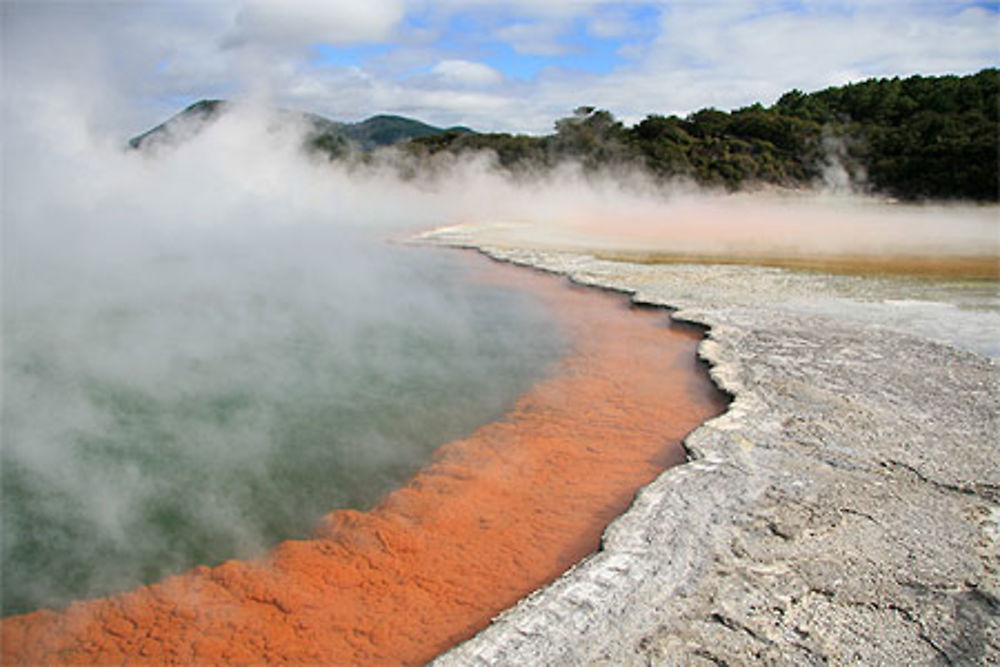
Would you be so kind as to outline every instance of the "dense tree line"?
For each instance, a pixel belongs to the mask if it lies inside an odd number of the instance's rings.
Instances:
[[[758,104],[728,112],[707,108],[684,117],[653,115],[628,128],[606,111],[588,107],[578,108],[573,116],[556,121],[554,134],[543,137],[497,133],[488,135],[454,131],[410,140],[399,147],[418,160],[442,152],[493,151],[499,164],[513,172],[542,170],[567,160],[577,161],[590,171],[622,165],[642,166],[660,179],[687,178],[702,184],[737,189],[762,183],[796,187],[819,182],[834,163],[860,186],[905,199],[944,198],[1000,200],[998,129],[1000,70],[991,67],[973,75],[876,79],[810,93],[792,90],[768,108]]]

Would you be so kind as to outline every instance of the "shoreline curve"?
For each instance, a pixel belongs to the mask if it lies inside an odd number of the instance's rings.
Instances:
[[[434,665],[541,664],[771,664],[1000,662],[1000,371],[995,360],[873,322],[807,311],[787,299],[787,290],[823,293],[822,280],[769,268],[625,264],[578,253],[480,245],[468,227],[456,235],[443,230],[424,235],[423,241],[473,248],[499,260],[565,275],[578,283],[626,292],[635,301],[675,308],[674,318],[708,327],[709,335],[698,348],[719,388],[735,397],[727,412],[698,428],[684,440],[693,460],[667,471],[640,492],[633,506],[605,530],[601,550],[497,618],[487,630],[435,660]]]
[[[662,309],[623,313],[632,307],[621,296],[568,287],[559,280],[489,263],[489,276],[499,271],[546,302],[569,332],[572,345],[556,371],[530,388],[502,420],[485,425],[466,438],[438,447],[433,461],[369,512],[342,510],[328,514],[312,539],[283,542],[261,559],[204,567],[123,594],[74,603],[60,612],[44,610],[2,619],[3,663],[51,664],[69,662],[394,664],[424,662],[485,626],[492,616],[556,577],[598,546],[603,527],[631,504],[634,493],[670,464],[684,461],[683,437],[705,419],[722,411],[724,405],[694,356],[701,334],[679,326],[671,335]]]

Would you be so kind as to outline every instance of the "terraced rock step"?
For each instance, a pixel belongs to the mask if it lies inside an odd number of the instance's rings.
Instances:
[[[484,247],[483,251],[498,259],[567,275],[577,282],[630,292],[634,301],[680,307],[674,318],[710,326],[710,337],[699,347],[718,385],[735,397],[728,412],[696,430],[685,442],[694,462],[670,469],[642,491],[632,508],[606,530],[601,551],[506,613],[475,638],[437,659],[435,665],[506,664],[907,664],[997,664],[1000,659],[1000,379],[996,362],[984,355],[903,332],[901,322],[880,320],[877,295],[845,300],[826,312],[810,304],[842,295],[818,276],[761,268],[626,264],[566,253]],[[467,231],[459,238],[438,235],[434,241],[476,245]],[[875,282],[860,286],[878,292]]]

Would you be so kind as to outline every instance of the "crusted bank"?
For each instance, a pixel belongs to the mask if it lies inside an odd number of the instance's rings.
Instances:
[[[699,349],[718,385],[735,397],[728,412],[697,429],[686,441],[692,462],[669,470],[638,494],[633,507],[606,530],[602,550],[501,616],[478,636],[438,658],[436,665],[503,664],[659,664],[984,663],[1000,662],[1000,371],[989,356],[905,332],[908,322],[880,316],[878,292],[898,299],[885,312],[907,307],[903,287],[761,268],[625,264],[564,252],[482,247],[495,258],[565,274],[576,282],[631,292],[635,301],[678,308],[675,318],[707,325],[710,333]],[[427,242],[477,246],[472,236],[445,231],[426,235]],[[850,290],[875,290],[865,299],[852,298]]]

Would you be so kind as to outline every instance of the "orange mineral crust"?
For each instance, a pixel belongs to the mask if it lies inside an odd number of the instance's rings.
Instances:
[[[312,539],[282,543],[261,559],[203,567],[121,595],[74,603],[62,611],[43,610],[2,620],[3,663],[256,663],[391,664],[424,662],[485,627],[495,614],[550,581],[597,547],[605,525],[628,507],[637,489],[685,456],[679,441],[700,423],[724,410],[725,403],[695,359],[700,332],[672,324],[664,311],[631,307],[624,296],[569,286],[563,279],[505,266],[490,265],[480,277],[532,290],[550,309],[569,337],[569,351],[548,376],[523,395],[505,417],[437,450],[433,461],[369,512],[335,511],[325,517]]]

